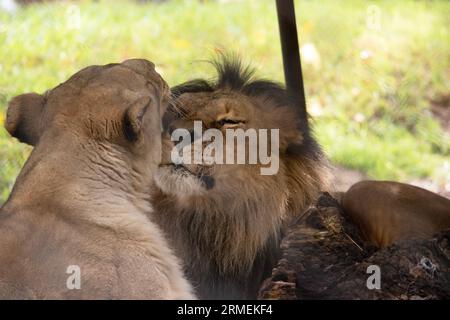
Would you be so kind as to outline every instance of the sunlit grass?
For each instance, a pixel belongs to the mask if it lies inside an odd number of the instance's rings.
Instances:
[[[441,101],[450,92],[450,3],[446,1],[391,1],[322,0],[318,1],[296,1],[298,24],[302,44],[312,43],[317,51],[321,61],[304,62],[304,73],[309,107],[313,112],[316,135],[333,161],[363,171],[376,178],[404,180],[415,177],[431,177],[441,183],[450,181],[450,174],[445,163],[450,161],[449,135],[443,132],[429,111],[430,100]],[[142,4],[130,1],[104,1],[54,2],[29,6],[12,13],[0,12],[0,112],[4,112],[7,101],[14,95],[31,91],[41,92],[56,85],[84,66],[120,61],[132,57],[143,57],[156,62],[159,70],[171,85],[196,77],[213,75],[211,66],[203,61],[212,57],[216,51],[225,49],[237,52],[258,67],[259,75],[279,81],[283,80],[281,57],[274,0],[238,1],[179,1]],[[0,198],[5,199],[18,172],[30,149],[9,138],[4,129],[0,129]]]

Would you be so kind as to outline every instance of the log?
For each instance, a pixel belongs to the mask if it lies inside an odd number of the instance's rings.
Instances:
[[[262,285],[258,295],[259,299],[400,299],[404,300],[425,299],[450,299],[450,230],[444,231],[430,239],[422,240],[413,240],[393,245],[380,251],[363,240],[358,230],[348,219],[336,200],[327,193],[323,193],[315,205],[309,208],[289,226],[281,244],[282,255],[271,275]],[[381,289],[367,287],[368,278],[374,273],[367,268],[372,265],[379,266]]]

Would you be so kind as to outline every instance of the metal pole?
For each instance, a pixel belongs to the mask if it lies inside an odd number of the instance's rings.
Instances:
[[[298,105],[298,111],[301,119],[304,120],[306,125],[308,124],[304,87],[302,73],[297,30],[294,6],[294,0],[276,0],[276,4],[277,10],[282,52],[285,78],[286,88],[296,100]]]

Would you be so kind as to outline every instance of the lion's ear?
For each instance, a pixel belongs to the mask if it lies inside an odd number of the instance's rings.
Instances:
[[[40,120],[45,101],[44,96],[34,93],[27,93],[14,97],[9,103],[5,125],[6,130],[10,133],[10,135],[18,139],[22,142],[30,145],[35,146],[39,140],[41,133],[41,125]]]
[[[143,97],[139,99],[128,108],[124,116],[123,123],[125,137],[131,142],[136,142],[141,137],[143,127],[144,117],[149,107],[150,101],[148,97]]]

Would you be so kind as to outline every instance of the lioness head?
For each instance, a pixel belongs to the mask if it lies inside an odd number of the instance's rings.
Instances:
[[[152,183],[153,175],[161,160],[161,117],[167,106],[170,90],[164,81],[155,71],[153,64],[145,60],[128,60],[122,63],[88,67],[75,74],[65,82],[42,95],[33,93],[18,96],[10,102],[5,129],[21,141],[35,146],[17,180],[9,199],[0,210],[0,216],[10,216],[11,220],[2,219],[0,229],[0,297],[8,297],[12,285],[13,297],[94,299],[139,298],[154,299],[193,298],[190,286],[183,277],[177,260],[169,248],[158,227],[146,217],[153,212],[148,200],[148,188]],[[65,267],[73,264],[82,270],[83,288],[78,291],[65,286]]]
[[[65,82],[43,94],[30,93],[17,96],[9,104],[5,126],[9,133],[23,142],[36,147],[20,176],[26,175],[30,168],[36,165],[42,167],[53,162],[53,168],[62,168],[71,173],[78,171],[91,179],[117,181],[132,175],[136,170],[137,175],[146,175],[157,167],[161,158],[161,116],[165,111],[169,95],[168,87],[162,78],[155,72],[153,64],[145,60],[126,60],[120,64],[112,64],[101,66],[90,66],[78,72]],[[102,171],[96,168],[103,166]]]
[[[225,58],[216,64],[218,79],[212,82],[197,80],[172,88],[173,100],[164,119],[165,129],[163,144],[163,161],[155,176],[157,188],[154,193],[154,203],[158,208],[160,222],[174,242],[174,246],[187,261],[188,272],[204,297],[231,297],[223,292],[228,290],[217,283],[217,277],[223,276],[223,286],[232,287],[234,281],[249,284],[242,278],[248,276],[254,268],[257,257],[264,260],[263,250],[271,250],[270,244],[278,238],[282,224],[316,198],[320,190],[326,190],[328,183],[327,161],[304,122],[297,117],[296,105],[284,88],[273,82],[254,79],[252,70],[243,67],[239,60]],[[178,151],[174,146],[177,142],[172,141],[179,128],[193,135],[191,153],[186,159],[196,158],[195,143],[200,141],[199,146],[204,155],[210,146],[210,142],[220,140],[217,145],[226,145],[230,138],[236,147],[231,152],[235,163],[211,161],[185,163],[173,160]],[[240,139],[226,134],[227,129],[255,130],[257,135],[264,129],[269,144],[256,144],[256,158],[250,155],[248,139]],[[206,142],[196,136],[195,123],[200,124],[204,131],[213,128],[218,135]],[[265,174],[260,170],[273,165],[258,156],[276,153],[270,160],[275,161],[273,174]],[[244,163],[238,163],[237,158],[245,150]],[[248,289],[239,288],[233,293],[238,296]],[[269,133],[278,129],[278,137]],[[247,145],[239,149],[242,144]]]

